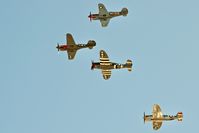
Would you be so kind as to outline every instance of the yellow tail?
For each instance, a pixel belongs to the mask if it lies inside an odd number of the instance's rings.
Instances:
[[[178,121],[182,121],[183,119],[183,113],[182,112],[178,112],[177,115],[177,117]]]
[[[126,63],[126,64],[128,71],[132,71],[132,62],[129,58]]]

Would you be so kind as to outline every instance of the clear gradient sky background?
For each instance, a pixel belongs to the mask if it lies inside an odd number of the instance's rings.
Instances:
[[[174,115],[179,111],[184,112],[184,118],[182,124],[175,121],[163,123],[162,128],[157,132],[164,133],[179,133],[198,132],[199,92],[199,23],[199,0],[124,0],[120,1],[104,0],[35,0],[1,0],[0,5],[0,41],[1,45],[0,52],[0,133],[139,133],[153,133],[152,127],[152,123],[143,124],[143,112],[151,114],[153,104],[157,103],[162,107],[163,113]],[[134,69],[131,73],[126,70],[116,70],[112,71],[112,77],[107,82],[102,78],[101,71],[97,70],[93,71],[90,70],[91,60],[99,61],[99,50],[104,49],[108,54],[111,60],[120,63],[124,63],[128,59],[132,59],[134,63]],[[66,43],[65,36],[66,33],[72,33],[77,43],[86,43],[90,39],[97,41],[97,46],[93,50],[85,49],[80,50],[73,61],[68,61],[66,53],[62,52],[58,53],[55,47],[57,42],[62,43]],[[116,11],[126,7],[130,10],[127,17],[120,17],[112,19],[107,28],[101,28],[99,21],[89,22],[88,16],[89,12],[98,13],[98,9],[97,4],[101,2],[105,4],[109,11]]]

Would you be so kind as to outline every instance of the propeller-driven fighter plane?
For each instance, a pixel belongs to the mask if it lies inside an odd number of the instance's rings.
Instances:
[[[99,54],[100,54],[100,62],[94,62],[92,61],[91,71],[92,70],[96,69],[100,69],[102,70],[102,74],[104,79],[107,80],[111,77],[111,69],[118,69],[127,68],[129,72],[130,71],[132,70],[132,61],[130,60],[126,60],[128,61],[124,64],[122,64],[114,63],[109,61],[109,58],[107,54],[104,50],[101,50]]]
[[[72,35],[68,33],[67,35],[66,33],[66,37],[67,43],[65,44],[59,45],[59,44],[58,42],[56,49],[57,47],[58,51],[67,51],[68,55],[68,59],[70,60],[74,59],[74,58],[76,54],[77,50],[84,48],[87,48],[92,49],[95,45],[96,47],[96,42],[93,40],[89,40],[87,44],[76,44],[74,40]]]
[[[128,12],[128,9],[127,8],[123,8],[120,12],[108,12],[105,6],[101,3],[99,3],[98,6],[99,10],[99,14],[91,14],[91,13],[90,11],[90,15],[87,17],[90,18],[90,21],[95,20],[100,20],[102,27],[104,27],[108,26],[110,19],[114,17],[121,16],[121,15],[123,16],[127,16]]]
[[[153,110],[152,115],[145,115],[145,112],[144,115],[144,122],[147,121],[152,121],[153,127],[154,130],[158,130],[161,126],[163,121],[168,121],[175,120],[182,121],[183,117],[183,113],[182,112],[178,112],[175,116],[169,115],[163,115],[163,114],[159,105],[155,104],[153,107]]]

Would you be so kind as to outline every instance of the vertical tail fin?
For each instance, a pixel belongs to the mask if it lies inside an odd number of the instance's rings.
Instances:
[[[123,8],[121,11],[121,13],[123,16],[127,16],[128,13],[128,9],[127,8]]]
[[[126,62],[126,64],[128,71],[132,71],[132,62],[129,58]]]
[[[183,113],[182,112],[178,112],[176,116],[177,116],[177,120],[180,121],[184,120],[183,119]]]
[[[89,40],[87,44],[88,48],[91,49],[95,46],[96,46],[96,42],[93,40]]]

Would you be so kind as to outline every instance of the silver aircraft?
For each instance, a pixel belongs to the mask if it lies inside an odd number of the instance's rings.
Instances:
[[[151,121],[152,121],[153,129],[156,130],[160,129],[160,128],[162,125],[163,121],[168,121],[175,120],[182,121],[183,117],[183,113],[182,112],[178,112],[175,116],[169,115],[163,115],[163,114],[159,105],[157,104],[156,103],[153,107],[153,110],[152,115],[145,115],[145,112],[144,115],[143,119],[144,117],[144,122]]]

